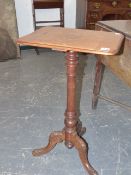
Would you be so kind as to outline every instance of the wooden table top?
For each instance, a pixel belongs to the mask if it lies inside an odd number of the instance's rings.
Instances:
[[[30,34],[20,38],[17,41],[18,44],[33,46],[47,48],[51,48],[55,50],[64,51],[68,51],[70,50],[78,52],[91,53],[97,54],[112,55],[116,54],[119,50],[124,37],[123,36],[122,34],[112,32],[96,31],[80,29],[73,29],[57,27],[44,27]]]
[[[131,20],[111,20],[109,21],[101,21],[97,22],[98,25],[102,25],[108,28],[108,29],[112,29],[110,30],[115,31],[121,33],[127,37],[129,37],[131,40]]]

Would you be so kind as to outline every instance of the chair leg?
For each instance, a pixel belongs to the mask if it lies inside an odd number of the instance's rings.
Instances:
[[[39,55],[40,55],[39,49],[36,47],[35,48],[36,54]]]
[[[100,59],[101,58],[98,58],[96,64],[95,74],[94,87],[93,91],[92,104],[92,109],[96,109],[98,101],[100,89],[101,88],[101,84],[104,71],[104,67],[105,67],[102,63]]]
[[[64,27],[64,8],[61,8],[60,11],[60,27]]]

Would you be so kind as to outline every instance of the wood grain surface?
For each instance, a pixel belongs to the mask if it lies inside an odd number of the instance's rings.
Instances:
[[[120,47],[123,40],[123,35],[118,33],[113,32],[97,31],[88,30],[80,29],[73,29],[57,27],[44,27],[30,34],[20,38],[17,41],[18,44],[34,46],[38,47],[49,48],[55,49],[61,51],[68,51],[70,50],[80,52],[89,53],[100,54],[109,55],[113,55],[119,52]]]

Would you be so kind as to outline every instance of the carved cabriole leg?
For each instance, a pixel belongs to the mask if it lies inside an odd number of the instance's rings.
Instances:
[[[98,98],[100,90],[102,79],[103,74],[104,70],[104,63],[103,65],[100,59],[100,54],[97,59],[95,73],[94,87],[93,91],[92,104],[92,109],[96,109],[98,100]]]
[[[45,147],[44,147],[37,149],[33,150],[32,154],[34,155],[32,156],[40,156],[49,152],[56,146],[56,144],[63,142],[65,140],[65,136],[64,131],[58,132],[60,131],[56,132],[53,132],[50,134],[49,141],[48,145]]]
[[[88,160],[88,150],[87,143],[81,138],[77,135],[72,137],[72,142],[77,150],[79,154],[79,156],[83,165],[85,169],[88,173],[90,175],[98,175],[97,171],[95,170],[94,169],[90,164]]]

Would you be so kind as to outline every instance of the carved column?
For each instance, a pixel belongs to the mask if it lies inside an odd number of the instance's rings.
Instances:
[[[72,135],[76,134],[76,128],[78,120],[78,117],[76,111],[76,69],[78,62],[78,60],[77,53],[72,51],[68,51],[70,52],[67,52],[66,60],[67,68],[67,108],[65,112],[65,144],[68,148],[72,148],[74,146],[71,142],[71,139]]]

